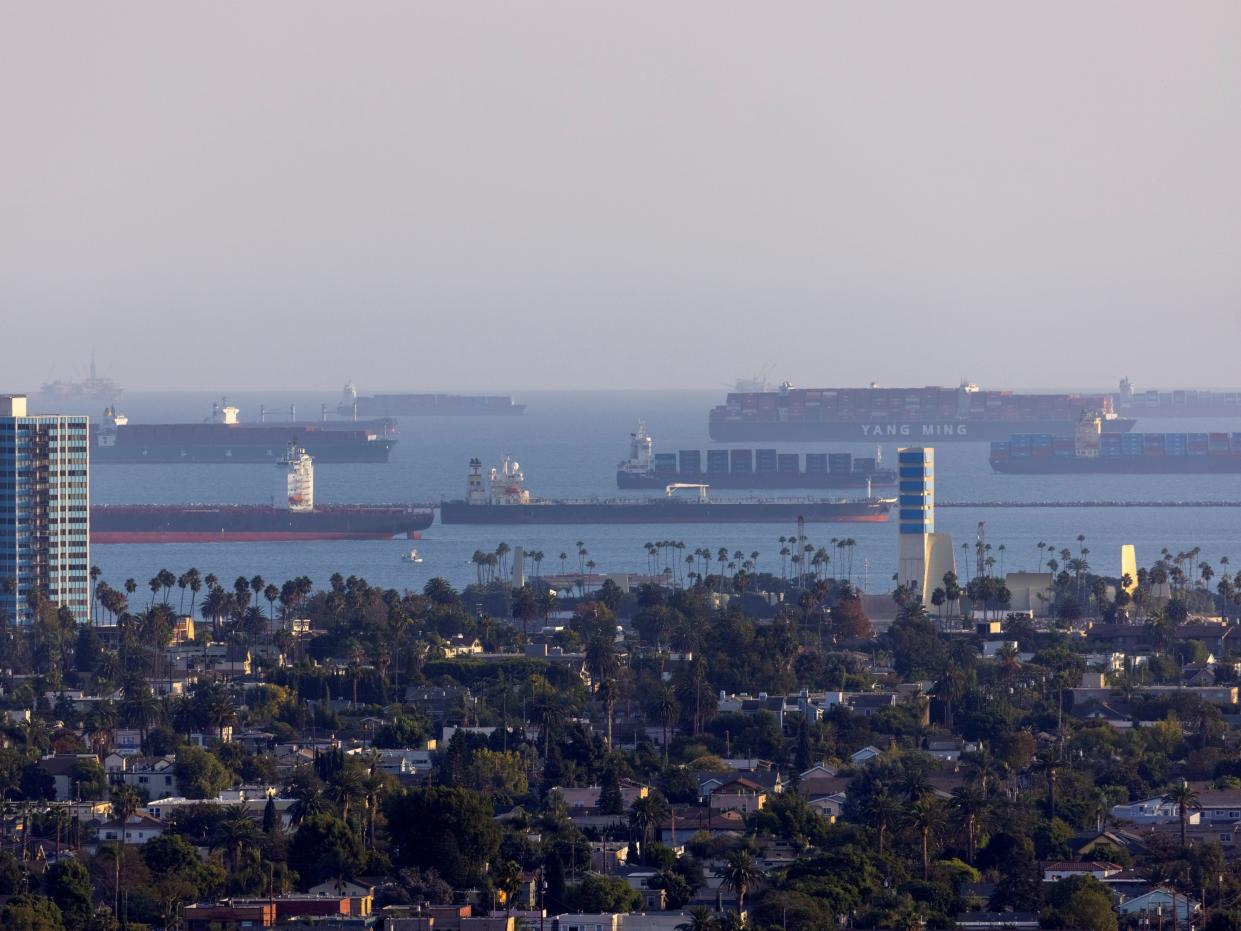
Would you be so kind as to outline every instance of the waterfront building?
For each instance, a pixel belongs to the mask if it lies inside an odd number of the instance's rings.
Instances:
[[[934,449],[930,447],[899,448],[897,455],[899,496],[898,503],[898,583],[909,586],[927,605],[934,589],[942,585],[943,576],[950,571],[955,572],[955,556],[950,534],[935,532],[934,469]]]
[[[79,622],[90,619],[89,486],[89,418],[83,415],[28,415],[26,395],[0,395],[0,614],[21,625],[30,623],[29,593],[38,589],[50,602],[70,609]]]

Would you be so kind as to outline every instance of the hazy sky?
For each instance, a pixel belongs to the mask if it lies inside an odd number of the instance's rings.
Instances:
[[[672,2],[212,2],[5,3],[0,25],[0,390],[34,389],[47,378],[83,375],[93,347],[103,370],[131,388],[335,387],[350,377],[365,388],[713,387],[774,363],[773,375],[802,385],[954,383],[964,375],[987,386],[1110,385],[1126,373],[1143,385],[1241,385],[1241,19],[1241,3],[1219,2]]]

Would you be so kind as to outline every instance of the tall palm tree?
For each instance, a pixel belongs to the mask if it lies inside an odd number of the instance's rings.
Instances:
[[[668,758],[669,728],[676,720],[680,712],[680,705],[673,689],[667,686],[663,686],[656,693],[651,702],[650,713],[660,724],[662,728],[664,765],[667,766]]]
[[[630,810],[630,828],[639,839],[641,847],[640,851],[643,856],[647,855],[649,841],[663,819],[669,816],[670,809],[662,794],[652,793],[635,800]]]
[[[889,792],[885,787],[872,794],[866,806],[866,813],[876,829],[879,855],[883,854],[887,832],[898,822],[904,809],[903,803]]]
[[[718,873],[725,887],[734,890],[737,896],[737,916],[745,916],[745,899],[749,890],[757,885],[763,879],[764,875],[748,849],[741,847],[730,853]]]
[[[920,834],[921,842],[924,881],[929,880],[929,868],[931,844],[946,819],[942,803],[932,796],[924,796],[912,805],[908,814],[908,824]]]
[[[987,798],[978,788],[962,786],[953,790],[950,804],[963,826],[967,835],[968,862],[972,865],[975,859],[980,825],[987,807]]]
[[[1182,779],[1179,785],[1175,785],[1168,790],[1162,798],[1165,803],[1176,805],[1180,826],[1180,837],[1182,848],[1188,846],[1186,837],[1189,812],[1201,810],[1201,805],[1198,793],[1189,784],[1186,780]]]

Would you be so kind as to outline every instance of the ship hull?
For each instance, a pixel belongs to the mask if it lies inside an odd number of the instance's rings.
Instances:
[[[92,464],[189,464],[198,463],[221,464],[274,463],[280,461],[286,453],[288,441],[286,436],[282,443],[230,443],[226,445],[187,444],[183,445],[129,444],[111,446],[93,445],[91,453]],[[318,462],[343,463],[387,463],[396,440],[382,439],[360,443],[319,442],[303,436],[296,441]]]
[[[396,506],[336,506],[305,512],[295,512],[260,506],[216,506],[102,505],[91,507],[91,542],[96,543],[175,543],[198,542],[347,540],[388,539],[399,536],[411,538],[434,523],[434,510]]]
[[[879,501],[729,502],[696,502],[657,499],[653,501],[621,502],[554,502],[531,504],[469,504],[460,501],[442,503],[440,511],[441,522],[445,524],[507,525],[652,524],[792,523],[801,518],[808,522],[887,522],[889,506]]]
[[[869,478],[871,487],[887,487],[895,484],[895,472],[884,469],[871,474],[846,472],[799,473],[777,472],[740,474],[736,473],[639,473],[617,470],[617,487],[623,489],[662,489],[671,483],[702,483],[719,489],[866,489]]]
[[[982,420],[960,421],[955,420],[878,422],[806,420],[769,421],[712,419],[709,423],[709,436],[717,442],[778,441],[805,442],[833,441],[874,443],[883,442],[913,443],[976,442],[1007,439],[1015,431],[1034,433],[1072,433],[1073,422],[1054,420],[1042,421]],[[1107,433],[1126,433],[1134,428],[1133,419],[1118,418],[1103,422],[1103,431]]]
[[[1241,456],[1224,456],[1116,456],[1082,457],[1073,456],[1021,457],[990,460],[993,471],[1013,474],[1241,474]]]

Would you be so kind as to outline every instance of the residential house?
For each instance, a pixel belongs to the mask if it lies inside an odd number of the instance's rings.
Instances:
[[[756,782],[742,777],[730,781],[712,790],[709,796],[708,804],[712,811],[718,812],[735,810],[747,815],[763,809],[767,796],[762,786]]]
[[[1150,917],[1161,915],[1171,922],[1174,910],[1176,915],[1176,922],[1181,928],[1189,927],[1188,923],[1201,907],[1197,901],[1169,888],[1158,887],[1149,892],[1126,900],[1117,906],[1116,910],[1124,917]]]
[[[1176,804],[1168,801],[1161,795],[1136,802],[1117,805],[1111,809],[1110,814],[1113,820],[1143,825],[1180,823],[1180,813]],[[1186,824],[1196,825],[1201,822],[1201,813],[1197,811],[1186,812]]]
[[[1015,931],[1033,931],[1041,926],[1036,912],[1018,912],[1008,911],[1002,912],[972,911],[958,914],[955,919],[955,926],[962,931],[1002,931],[1009,928]]]
[[[1088,861],[1047,861],[1042,864],[1042,882],[1053,882],[1079,876],[1089,876],[1101,881],[1123,872],[1123,867],[1117,864],[1105,861],[1092,860]]]
[[[164,822],[150,816],[143,812],[135,812],[122,821],[115,819],[107,821],[99,826],[97,835],[100,842],[111,842],[120,841],[125,844],[141,845],[163,834],[167,826]]]
[[[109,782],[114,785],[128,785],[146,794],[149,799],[161,799],[180,795],[181,791],[175,773],[176,755],[157,757],[128,756],[119,754],[110,754],[104,763]]]
[[[52,777],[55,788],[55,801],[67,801],[78,797],[76,777],[86,763],[98,766],[98,757],[93,754],[56,754],[40,759],[39,768]]]

